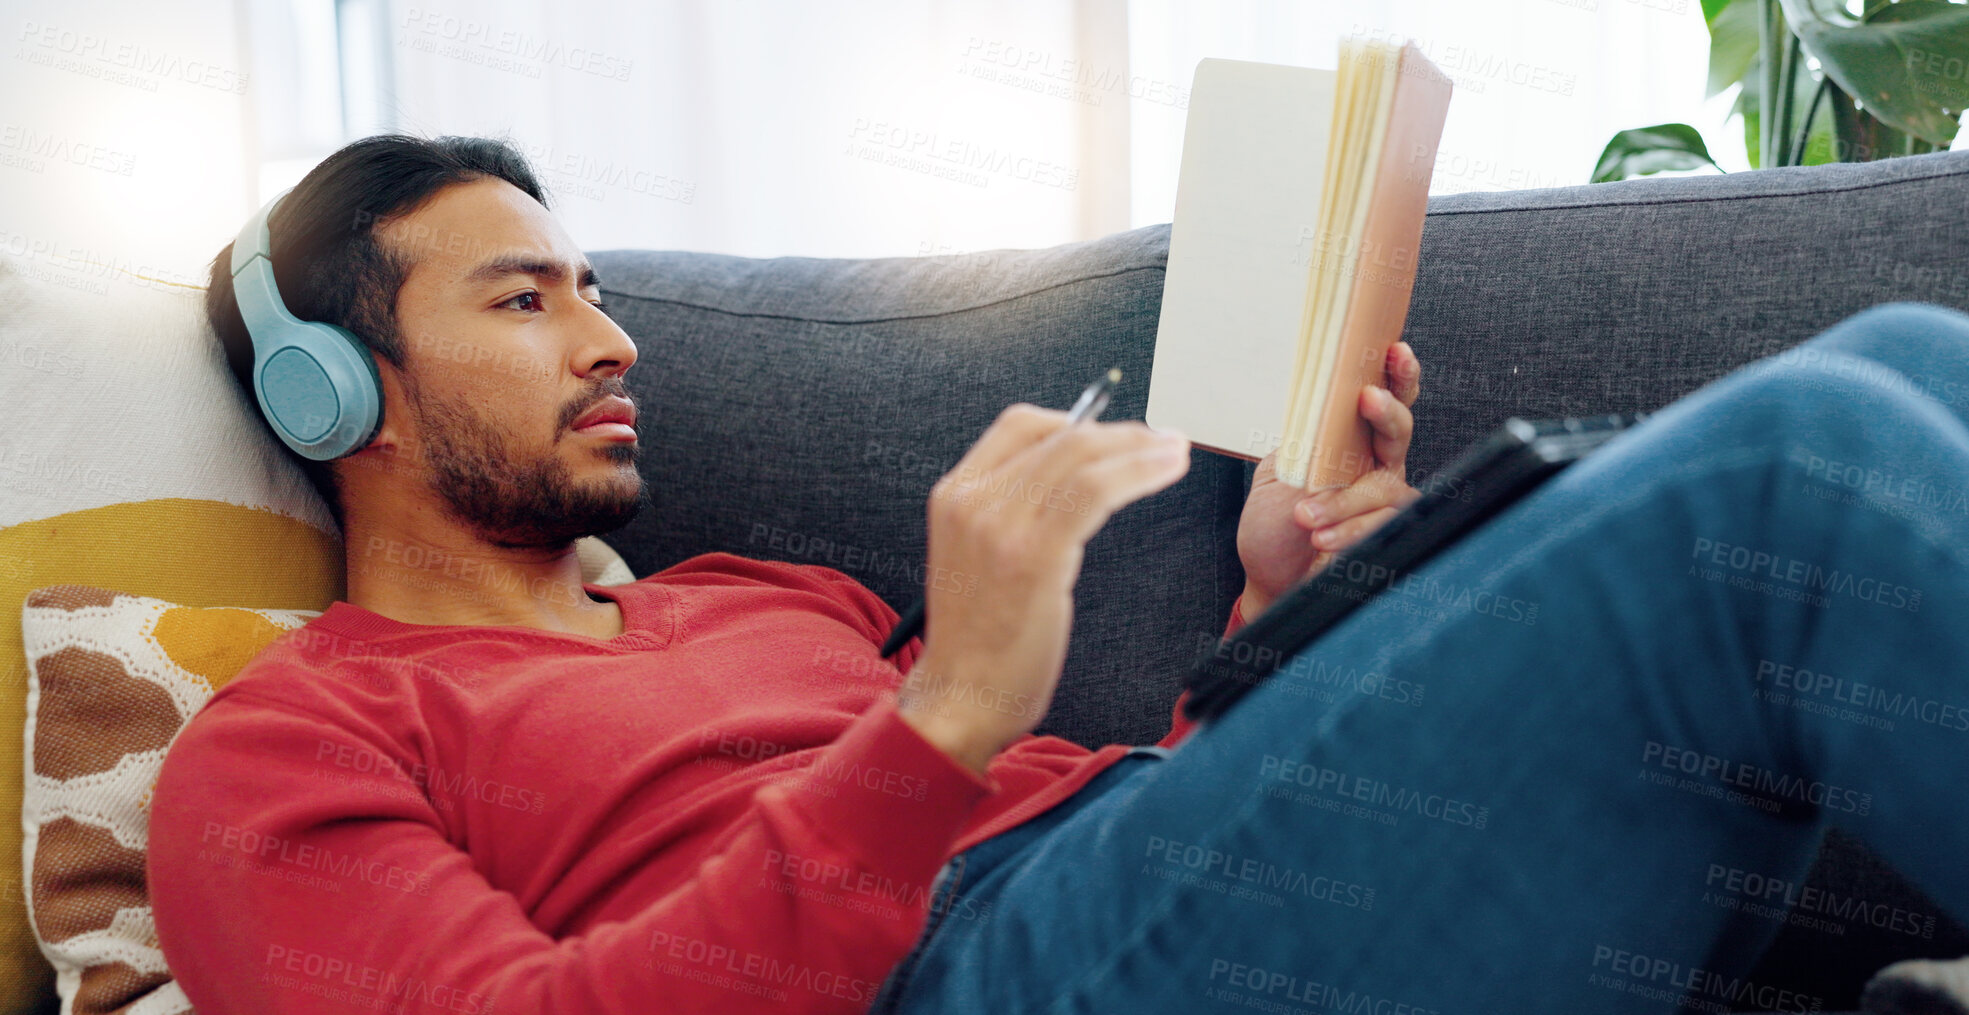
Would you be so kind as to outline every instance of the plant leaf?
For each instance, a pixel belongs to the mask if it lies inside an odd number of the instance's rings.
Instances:
[[[1720,12],[1731,6],[1732,0],[1702,0],[1702,7],[1706,23],[1713,25]],[[1755,6],[1750,3],[1746,3],[1741,6]]]
[[[1816,165],[1839,161],[1848,151],[1838,143],[1833,106],[1843,95],[1829,78],[1819,76],[1818,80],[1823,84],[1825,93],[1821,96],[1819,87],[1814,87],[1810,96],[1802,96],[1798,99],[1796,129],[1786,143],[1789,147],[1797,144],[1799,131],[1806,131],[1806,117],[1811,116],[1803,147],[1792,153],[1796,165]]]
[[[1606,182],[1659,172],[1696,169],[1705,166],[1717,167],[1698,131],[1684,123],[1670,123],[1627,130],[1615,134],[1604,150],[1589,182]]]
[[[1759,30],[1759,12],[1757,4],[1747,1],[1733,3],[1723,0],[1720,15],[1709,20],[1710,46],[1706,97],[1712,97],[1744,79],[1755,64],[1761,42]],[[1705,11],[1707,15],[1709,0],[1705,0]]]
[[[1905,0],[1877,8],[1865,24],[1853,19],[1839,0],[1780,0],[1790,25],[1827,74],[1873,116],[1889,126],[1945,148],[1953,139],[1959,123],[1950,112],[1969,105],[1969,6],[1937,0]]]
[[[1851,108],[1851,100],[1836,90],[1834,96],[1820,108],[1801,164],[1812,165],[1835,161],[1865,161],[1882,157],[1877,148],[1863,145],[1857,134],[1857,127],[1841,133],[1837,109],[1866,121],[1872,131],[1899,135]],[[1782,164],[1782,153],[1777,153],[1766,163],[1761,153],[1761,57],[1757,57],[1743,78],[1743,85],[1730,114],[1742,116],[1746,154],[1751,168],[1768,168]],[[1803,118],[1810,109],[1821,78],[1805,69],[1794,80],[1794,106],[1798,120],[1794,124],[1794,133],[1803,127]],[[1895,147],[1890,154],[1898,154],[1900,149]]]
[[[1838,161],[1869,161],[1901,155],[1906,145],[1906,135],[1882,123],[1867,113],[1858,109],[1851,98],[1841,91],[1834,93],[1832,107],[1836,136],[1834,155]]]
[[[1763,168],[1761,154],[1761,105],[1757,97],[1761,89],[1757,67],[1753,64],[1753,69],[1745,77],[1743,90],[1739,94],[1732,112],[1741,116],[1745,135],[1744,139],[1748,161],[1752,169]]]

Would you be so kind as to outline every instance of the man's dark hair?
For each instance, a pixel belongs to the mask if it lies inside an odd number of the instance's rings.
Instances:
[[[415,253],[387,246],[375,237],[375,226],[391,216],[412,211],[446,186],[487,178],[503,179],[545,206],[548,201],[525,156],[503,140],[452,136],[427,139],[398,133],[365,137],[341,148],[308,172],[280,204],[270,219],[271,259],[282,301],[298,319],[331,323],[353,331],[371,351],[400,370],[407,369],[407,351],[396,325],[396,298],[415,261]],[[273,434],[253,395],[251,373],[255,355],[236,301],[230,272],[231,242],[211,262],[204,308],[256,418]],[[299,465],[327,503],[339,527],[344,522],[339,492],[329,463],[311,461],[274,438]]]

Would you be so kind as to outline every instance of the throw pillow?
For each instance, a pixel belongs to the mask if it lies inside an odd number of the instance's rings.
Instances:
[[[78,1013],[143,1012],[158,1015],[189,1010],[189,1003],[172,979],[159,947],[146,890],[145,859],[150,796],[167,749],[186,721],[268,643],[317,614],[313,612],[184,607],[156,599],[73,585],[59,585],[30,592],[22,613],[23,642],[28,664],[24,858],[32,923],[43,953],[53,965],[65,1011]]]

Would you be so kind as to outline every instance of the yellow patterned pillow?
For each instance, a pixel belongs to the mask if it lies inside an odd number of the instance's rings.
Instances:
[[[257,653],[285,631],[299,627],[318,612],[192,607],[72,584],[37,589],[28,595],[22,613],[23,645],[28,664],[24,854],[30,918],[42,952],[53,964],[65,1012],[106,1013],[132,1006],[154,1015],[190,1010],[159,950],[144,877],[150,795],[167,749],[185,723]]]

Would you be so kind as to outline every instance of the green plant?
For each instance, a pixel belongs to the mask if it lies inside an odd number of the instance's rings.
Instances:
[[[1957,133],[1961,111],[1969,106],[1969,3],[1964,0],[1852,0],[1865,5],[1856,15],[1844,0],[1701,0],[1710,35],[1707,95],[1715,96],[1733,85],[1742,85],[1733,112],[1742,116],[1750,164],[1756,167],[1863,161],[1948,148]],[[1604,149],[1591,182],[1715,165],[1699,132],[1686,124],[1672,123],[1618,132]]]

